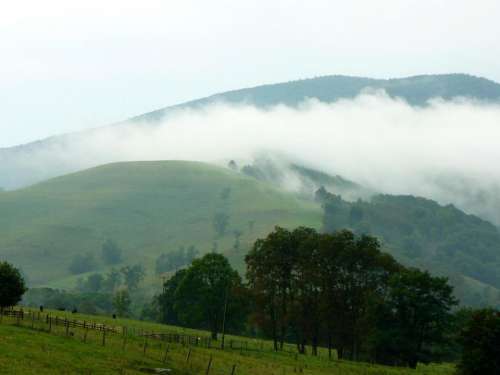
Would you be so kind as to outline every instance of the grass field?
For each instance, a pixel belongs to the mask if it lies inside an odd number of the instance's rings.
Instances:
[[[103,343],[102,332],[80,328],[66,328],[64,324],[51,325],[50,331],[43,313],[40,320],[33,320],[26,314],[23,320],[4,316],[0,325],[0,374],[139,374],[153,368],[172,368],[172,374],[208,374],[217,375],[282,375],[298,373],[306,374],[363,375],[453,375],[454,369],[452,365],[440,365],[420,366],[415,370],[328,359],[326,351],[320,351],[320,357],[304,356],[296,356],[291,345],[283,352],[274,353],[270,342],[231,336],[226,336],[226,350],[221,350],[216,343],[209,349],[195,345],[185,345],[167,342],[151,338],[147,339],[141,334],[155,332],[189,334],[204,337],[209,336],[206,332],[124,319],[116,319],[78,314],[66,314],[67,319],[92,321],[120,327],[127,327],[127,334],[107,334]],[[249,344],[240,349],[236,344],[232,349],[228,347],[231,340]],[[64,313],[51,311],[49,315],[64,318]]]
[[[73,287],[77,278],[68,273],[68,265],[77,253],[92,252],[98,261],[103,240],[113,238],[124,250],[124,263],[143,263],[149,271],[148,284],[158,283],[152,272],[155,260],[159,254],[185,246],[195,245],[201,253],[210,251],[216,240],[217,251],[225,253],[236,267],[242,270],[244,255],[255,238],[266,234],[276,225],[291,227],[302,225],[320,227],[321,211],[318,205],[231,170],[203,163],[175,161],[137,162],[112,164],[61,177],[25,189],[0,193],[0,258],[8,260],[21,267],[33,286],[45,285],[63,288]],[[217,239],[213,224],[213,217],[218,211],[229,215],[229,224],[225,235]],[[235,229],[242,232],[240,251],[232,251]],[[99,262],[96,270],[103,272],[108,268]],[[225,191],[228,198],[222,198]]]

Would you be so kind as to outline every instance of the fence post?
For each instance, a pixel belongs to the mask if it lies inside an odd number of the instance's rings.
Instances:
[[[146,352],[148,343],[148,337],[146,334],[143,347],[143,355],[146,356]]]
[[[233,364],[231,372],[231,375],[234,375],[236,370],[236,364]]]
[[[208,375],[210,371],[211,366],[213,358],[214,357],[210,356],[207,367],[206,372],[205,374]]]
[[[105,342],[106,332],[104,324],[102,327],[103,328],[102,331],[102,346],[105,346]]]
[[[49,333],[51,332],[52,324],[52,317],[50,316],[48,316],[49,328]]]
[[[169,344],[167,344],[166,347],[163,359],[163,363],[166,363],[169,350]]]
[[[186,357],[186,362],[190,362],[189,361],[191,354],[191,349],[190,347],[188,353]]]

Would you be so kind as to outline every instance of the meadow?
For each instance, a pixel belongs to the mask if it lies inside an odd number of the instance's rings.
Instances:
[[[156,369],[171,369],[170,374],[255,375],[318,374],[353,375],[451,375],[455,372],[452,364],[419,365],[416,370],[340,360],[329,356],[325,349],[320,350],[319,356],[297,355],[293,345],[289,344],[280,352],[273,352],[271,341],[226,335],[224,351],[220,347],[220,341],[211,341],[208,348],[208,332],[133,320],[55,311],[34,312],[25,311],[23,319],[13,316],[3,316],[0,325],[0,373],[13,374],[126,374],[155,373]],[[71,322],[85,322],[86,328],[75,326]],[[116,332],[98,329],[103,326],[111,328]],[[50,325],[46,316],[52,317]],[[155,338],[164,333],[163,339]]]

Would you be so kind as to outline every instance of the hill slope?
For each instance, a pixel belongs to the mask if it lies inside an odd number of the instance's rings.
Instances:
[[[167,161],[163,162],[137,162],[112,164],[61,177],[18,191],[0,193],[0,256],[20,265],[32,283],[37,285],[66,279],[70,274],[67,268],[76,254],[90,252],[98,260],[102,243],[108,238],[115,240],[124,250],[124,263],[143,263],[151,270],[158,255],[185,246],[194,245],[201,253],[211,251],[215,241],[218,249],[240,264],[250,242],[269,231],[276,225],[289,226],[303,225],[320,226],[322,212],[318,204],[297,199],[294,195],[282,192],[265,183],[227,169],[194,162]],[[226,234],[218,238],[214,229],[214,216],[221,212],[229,217]],[[242,232],[240,250],[234,250],[235,230]],[[97,262],[96,270],[104,270],[102,263]]]
[[[367,88],[384,89],[390,96],[403,98],[413,105],[424,105],[430,98],[439,97],[450,99],[456,97],[467,97],[487,101],[500,101],[500,84],[486,79],[462,74],[450,74],[448,75],[429,75],[387,80],[341,76],[328,76],[249,88],[227,92],[165,108],[137,116],[114,126],[149,123],[153,124],[161,119],[168,120],[168,115],[178,109],[187,108],[195,108],[219,101],[231,103],[246,103],[261,107],[267,107],[279,104],[294,106],[308,98],[315,98],[323,102],[332,102],[342,99],[355,97]],[[88,162],[82,165],[82,161],[66,155],[68,150],[78,149],[80,142],[89,142],[85,137],[98,134],[104,127],[79,133],[57,136],[20,146],[0,149],[0,188],[12,189],[27,185],[60,175],[116,160],[106,160],[96,163]],[[39,160],[45,160],[43,164],[39,165]]]

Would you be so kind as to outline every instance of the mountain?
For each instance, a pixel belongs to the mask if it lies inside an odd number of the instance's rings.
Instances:
[[[238,265],[242,266],[244,255],[255,238],[266,234],[276,225],[291,227],[307,225],[319,228],[322,216],[320,206],[311,201],[302,200],[290,193],[284,192],[268,184],[229,169],[196,162],[163,161],[159,162],[135,162],[111,164],[56,178],[24,189],[0,193],[0,258],[9,260],[22,268],[32,285],[50,284],[62,287],[72,286],[78,276],[73,275],[68,268],[78,254],[92,254],[94,259],[93,271],[103,272],[110,268],[100,260],[101,246],[109,238],[123,249],[124,261],[117,265],[141,263],[145,265],[152,279],[156,259],[160,254],[171,252],[182,246],[186,247],[195,246],[201,254],[215,249],[224,253]],[[225,234],[217,235],[214,224],[216,215],[224,215],[228,219]],[[239,246],[235,246],[237,232]]]
[[[0,149],[0,188],[14,189],[60,175],[107,163],[121,160],[117,157],[106,160],[95,160],[91,158],[95,145],[89,145],[93,136],[101,133],[107,129],[149,124],[153,125],[161,119],[168,122],[168,116],[181,108],[199,108],[211,103],[219,102],[251,104],[261,108],[281,104],[295,106],[309,97],[328,103],[343,99],[352,98],[369,88],[385,90],[390,96],[403,98],[411,104],[417,106],[423,106],[431,98],[440,97],[446,99],[457,97],[464,97],[493,102],[500,101],[500,84],[486,79],[462,74],[450,74],[448,75],[426,75],[396,79],[377,79],[341,76],[329,76],[261,86],[226,92],[140,115],[121,123],[72,134],[61,135],[19,146]],[[81,151],[89,156],[84,162],[72,152],[82,147],[86,147]],[[116,135],[127,137],[126,133]]]
[[[385,79],[377,79],[336,75],[313,78],[275,84],[271,84],[231,91],[192,101],[171,107],[167,107],[132,118],[131,121],[158,121],[168,114],[171,110],[186,107],[200,107],[214,102],[245,103],[261,107],[267,107],[282,104],[290,106],[295,106],[308,98],[315,98],[322,102],[329,103],[342,99],[354,98],[366,89],[385,90],[389,96],[402,98],[412,105],[419,106],[425,105],[429,99],[440,97],[447,100],[459,97],[476,99],[484,101],[500,101],[500,84],[487,79],[464,74],[445,74],[441,75],[422,75],[403,78]]]

